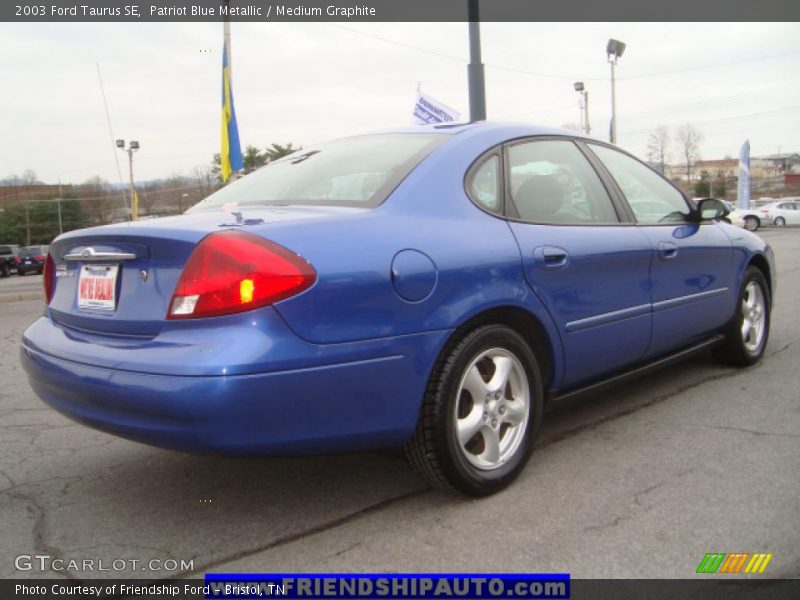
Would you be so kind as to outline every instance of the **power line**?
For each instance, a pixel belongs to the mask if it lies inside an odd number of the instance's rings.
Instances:
[[[672,74],[676,74],[721,67],[788,57],[800,55],[800,52],[786,53],[738,60],[679,69],[619,77],[618,80],[633,80]],[[465,64],[467,63],[465,58],[455,56],[369,33],[356,29],[333,23],[326,23],[326,25],[340,29],[379,41],[397,46]],[[575,81],[575,80],[592,81],[608,81],[609,77],[586,77],[551,74],[489,63],[484,63],[487,68],[519,74],[529,75],[544,78]]]
[[[702,121],[693,121],[692,124],[696,126],[720,123],[741,119],[750,118],[755,118],[767,115],[782,113],[800,109],[800,105],[793,106],[776,109],[726,117]],[[627,131],[622,132],[627,136],[630,135],[653,132],[653,128],[649,128],[645,129]]]
[[[115,138],[113,133],[108,105],[100,69],[99,63],[96,63],[96,67],[105,110],[106,119],[114,157],[118,174],[120,184],[122,184],[122,175],[118,157]],[[123,202],[127,205],[125,198],[124,191],[122,193]]]

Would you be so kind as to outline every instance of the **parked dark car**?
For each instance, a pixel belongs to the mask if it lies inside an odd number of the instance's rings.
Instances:
[[[16,258],[16,267],[18,275],[22,276],[30,272],[34,272],[42,274],[49,249],[49,246],[44,245],[40,246],[26,246],[20,249]]]
[[[0,277],[8,277],[11,273],[16,271],[16,257],[19,250],[19,245],[0,245]]]

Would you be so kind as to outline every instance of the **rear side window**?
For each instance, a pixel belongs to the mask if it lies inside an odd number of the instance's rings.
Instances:
[[[500,171],[500,158],[498,154],[494,154],[483,160],[470,174],[467,186],[468,192],[471,198],[482,207],[491,212],[498,212],[500,208],[499,204],[501,184]]]
[[[399,183],[432,151],[450,136],[444,134],[377,134],[342,139],[300,151],[271,163],[255,172],[224,187],[195,206],[192,210],[221,206],[226,203],[272,205],[306,204],[373,207],[383,202]]]
[[[619,222],[613,203],[599,177],[586,158],[572,141],[561,140],[540,140],[515,144],[508,148],[508,185],[513,204],[520,219],[528,222],[562,224],[607,224]]]
[[[604,164],[622,191],[636,218],[639,223],[648,224],[679,222],[685,221],[689,213],[689,206],[681,193],[662,177],[645,165],[625,154],[607,147],[592,144],[591,148]]]

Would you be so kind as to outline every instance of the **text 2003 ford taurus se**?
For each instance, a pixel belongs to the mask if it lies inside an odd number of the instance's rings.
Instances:
[[[24,334],[21,354],[35,392],[51,406],[80,422],[138,441],[180,449],[248,453],[328,452],[404,445],[412,465],[431,482],[474,495],[489,494],[507,485],[524,467],[542,423],[544,402],[712,345],[723,360],[743,367],[761,358],[768,336],[775,275],[773,252],[758,236],[716,220],[727,210],[714,199],[696,206],[650,168],[614,147],[559,130],[486,123],[426,127],[347,138],[295,153],[233,183],[178,217],[80,230],[60,236],[50,248],[45,281],[47,310]]]

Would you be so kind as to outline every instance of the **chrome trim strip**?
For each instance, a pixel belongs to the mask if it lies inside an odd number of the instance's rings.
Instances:
[[[651,312],[651,304],[644,304],[632,307],[610,312],[569,322],[565,326],[566,333],[572,333],[590,328],[608,324],[613,322],[645,315]]]
[[[716,289],[674,298],[653,303],[653,312],[665,310],[705,299],[709,297],[729,292],[729,288],[725,287]]]
[[[664,310],[703,300],[716,295],[727,293],[730,289],[726,287],[669,299],[650,304],[645,304],[610,312],[584,318],[566,323],[565,330],[568,334],[599,326]]]
[[[89,248],[88,248],[80,252],[68,254],[63,257],[66,261],[100,262],[103,261],[121,261],[134,260],[137,258],[136,254],[121,252],[97,252]]]

